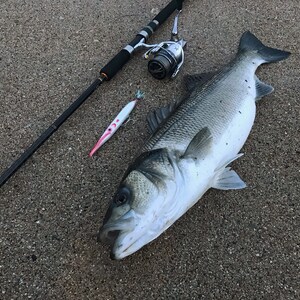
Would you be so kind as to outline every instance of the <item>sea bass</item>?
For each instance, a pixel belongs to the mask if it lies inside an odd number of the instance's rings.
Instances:
[[[240,40],[238,52],[235,58],[221,70],[214,74],[201,74],[189,77],[187,81],[189,96],[177,103],[168,105],[149,114],[148,121],[152,134],[142,149],[141,153],[125,173],[118,189],[109,207],[99,234],[100,241],[111,243],[111,259],[121,259],[135,252],[145,245],[159,236],[199,200],[208,189],[212,188],[224,190],[245,188],[246,184],[228,165],[240,156],[239,152],[246,140],[254,123],[256,108],[256,101],[272,92],[273,88],[258,79],[255,72],[259,65],[286,59],[290,53],[265,46],[252,34],[248,31],[243,34]]]

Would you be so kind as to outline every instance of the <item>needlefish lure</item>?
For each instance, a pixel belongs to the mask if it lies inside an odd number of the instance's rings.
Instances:
[[[106,142],[111,138],[118,129],[128,118],[130,114],[136,105],[138,101],[144,98],[144,93],[139,90],[136,93],[135,98],[126,105],[114,119],[99,139],[92,149],[89,154],[89,157],[92,157],[99,148]]]

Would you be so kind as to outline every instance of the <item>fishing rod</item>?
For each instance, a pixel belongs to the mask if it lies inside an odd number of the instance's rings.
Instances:
[[[117,73],[129,60],[134,51],[142,47],[147,47],[151,49],[145,53],[154,55],[153,59],[148,62],[148,71],[156,78],[161,79],[169,75],[176,75],[183,61],[183,51],[179,48],[184,46],[184,41],[177,41],[177,24],[179,12],[182,10],[182,4],[184,0],[172,0],[169,4],[160,11],[149,24],[142,29],[130,43],[126,46],[101,69],[99,75],[89,87],[45,130],[21,155],[14,163],[2,173],[0,179],[0,187],[42,146],[47,139],[51,137],[54,132],[64,123],[103,82],[111,80]],[[178,13],[175,18],[174,27],[172,33],[172,41],[154,45],[144,44],[152,35],[170,16],[176,9]]]

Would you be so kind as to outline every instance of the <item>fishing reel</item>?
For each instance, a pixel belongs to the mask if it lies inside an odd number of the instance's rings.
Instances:
[[[144,54],[144,58],[148,60],[150,56],[151,57],[148,63],[148,71],[154,78],[159,79],[163,79],[167,77],[173,78],[176,76],[184,62],[184,53],[183,48],[186,43],[182,40],[176,42],[174,41],[166,41],[159,44],[149,50]]]
[[[167,77],[173,78],[176,76],[184,62],[184,48],[187,42],[178,38],[178,21],[181,10],[177,10],[179,11],[175,17],[170,41],[164,41],[158,44],[151,45],[143,43],[138,45],[144,47],[149,48],[143,56],[145,59],[149,60],[148,65],[148,71],[154,78],[159,79],[163,79]]]
[[[176,76],[184,62],[184,48],[187,42],[178,38],[178,21],[181,10],[177,10],[179,11],[175,17],[170,41],[165,41],[155,45],[147,45],[151,48],[144,54],[144,59],[150,59],[148,63],[148,71],[154,78],[159,79],[163,79],[167,77],[173,78]]]

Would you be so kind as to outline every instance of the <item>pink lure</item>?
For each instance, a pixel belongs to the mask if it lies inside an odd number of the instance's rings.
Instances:
[[[115,118],[105,131],[93,148],[90,152],[89,155],[91,158],[97,150],[107,141],[108,141],[128,117],[131,112],[134,108],[138,100],[143,98],[143,94],[139,90],[136,94],[136,98],[128,103],[120,112]]]

